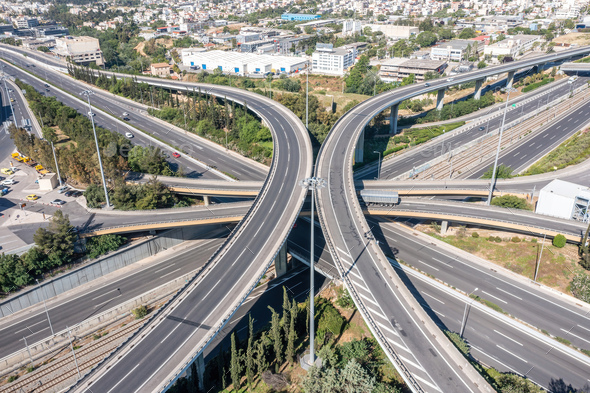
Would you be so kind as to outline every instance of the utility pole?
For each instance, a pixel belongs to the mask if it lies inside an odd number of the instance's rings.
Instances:
[[[81,376],[79,368],[74,349],[73,344],[71,337],[71,331],[67,326],[68,334],[71,350],[73,355],[74,361],[76,368],[78,376],[78,380],[81,379]]]
[[[45,311],[50,328],[52,336],[54,335],[54,333],[50,319],[48,312],[47,306],[46,305],[45,294],[43,294],[43,302]],[[34,280],[37,282],[39,292],[41,295],[42,289],[38,280],[39,279]]]
[[[60,187],[63,186],[62,180],[61,178],[57,160],[54,145],[52,141],[51,144],[52,149],[57,172],[58,178],[60,185]]]
[[[306,72],[306,129],[309,129],[308,124],[308,108],[309,102],[308,98],[309,92],[309,64],[308,64]]]
[[[105,196],[106,203],[107,209],[110,205],[109,196],[103,168],[97,136],[95,127],[94,118],[94,113],[92,112],[92,108],[90,102],[90,95],[94,93],[89,90],[84,90],[79,94],[87,96],[89,112],[88,114],[90,118],[92,125],[98,158],[101,175]]]
[[[488,198],[485,205],[490,205],[493,193],[495,187],[497,167],[501,145],[502,138],[505,121],[509,99],[510,93],[517,90],[513,88],[508,88],[504,90],[508,92],[505,108],[499,133],[499,137],[497,149],[494,164],[490,186]]]
[[[538,262],[537,263],[534,276],[534,280],[536,283],[539,268],[540,266],[542,255],[544,247],[545,240],[546,238],[546,234],[544,234],[543,242],[542,243],[541,250]]]
[[[326,186],[326,182],[323,178],[311,177],[301,181],[300,185],[311,191],[311,208],[310,253],[310,319],[309,323],[310,345],[310,357],[308,363],[310,366],[315,364],[314,343],[314,312],[315,314],[314,305],[314,262],[314,218],[315,191]]]
[[[460,336],[462,339],[466,323],[466,319],[468,306],[470,307],[472,303],[475,299],[472,299],[471,302],[465,304],[465,306],[464,313],[460,330]],[[477,288],[476,288],[467,296],[469,297],[475,292],[479,289]]]

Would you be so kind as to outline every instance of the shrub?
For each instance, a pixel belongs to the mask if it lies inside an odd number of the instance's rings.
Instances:
[[[144,305],[132,310],[132,314],[134,315],[135,319],[140,319],[144,317],[148,314],[149,311],[148,308]]]
[[[537,243],[537,238],[532,238],[531,241],[531,243]]]
[[[530,210],[529,206],[524,198],[520,198],[516,196],[510,195],[505,195],[500,197],[494,197],[491,202],[492,205],[508,208],[513,208],[526,210]]]
[[[338,300],[337,298],[336,304],[340,307],[347,309],[354,309],[355,305],[353,300],[350,295],[347,289],[339,287],[338,289],[337,287]]]
[[[461,352],[466,356],[469,357],[470,347],[466,340],[462,338],[459,334],[446,330],[444,332],[447,336],[459,350]]]
[[[7,382],[10,383],[18,379],[18,375],[12,375],[8,378]]]
[[[329,332],[336,337],[340,335],[344,329],[345,325],[345,320],[338,311],[332,304],[327,301],[320,301],[317,305],[316,311],[316,315],[320,315],[317,327],[318,333],[322,332],[326,333]]]
[[[559,234],[554,237],[552,242],[553,246],[557,247],[558,248],[563,248],[566,244],[567,241],[564,235]]]
[[[568,340],[564,338],[557,336],[556,335],[555,340],[556,340],[561,343],[569,346],[570,344],[571,346],[571,342]]]
[[[573,295],[577,298],[585,302],[590,303],[590,276],[581,272],[575,275],[570,284],[570,288]]]
[[[473,232],[471,236],[474,238],[479,238],[479,234],[477,232]]]
[[[519,237],[515,236],[511,238],[511,241],[515,243],[517,243],[521,242],[521,239]]]
[[[501,243],[502,241],[502,239],[498,236],[496,236],[494,240],[495,240],[496,243]]]
[[[489,236],[487,240],[490,242],[494,242],[495,241],[495,237],[493,236]]]
[[[27,369],[27,373],[33,372],[36,368],[35,366],[29,366]]]

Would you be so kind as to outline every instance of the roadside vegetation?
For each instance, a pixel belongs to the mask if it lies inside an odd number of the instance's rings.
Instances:
[[[578,132],[530,167],[523,175],[532,175],[544,173],[565,168],[569,166],[579,164],[590,157],[590,129],[586,129]]]
[[[505,179],[512,178],[513,176],[513,170],[510,166],[502,165],[504,164],[500,165],[496,168],[496,178],[499,179]],[[484,179],[491,179],[493,176],[493,166],[492,164],[482,176],[481,178]]]
[[[492,197],[491,205],[507,208],[514,209],[529,210],[533,210],[533,207],[523,198],[518,197],[513,195],[505,195],[498,197]]]
[[[56,269],[66,266],[84,255],[75,253],[74,246],[77,236],[68,216],[63,214],[61,210],[57,210],[49,221],[47,228],[38,228],[34,235],[34,246],[22,255],[0,253],[0,288],[4,295],[15,291],[23,287],[34,283],[35,279],[41,279],[45,273],[51,272],[57,273]],[[95,258],[108,252],[118,249],[126,240],[120,236],[116,235],[107,235],[94,238],[87,243],[86,254],[87,258]]]

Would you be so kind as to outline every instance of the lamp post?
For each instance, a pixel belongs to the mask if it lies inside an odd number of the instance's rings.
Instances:
[[[378,169],[377,179],[380,179],[381,162],[381,152],[377,151],[373,151],[373,153],[375,153],[379,154]]]
[[[324,179],[315,177],[310,177],[301,181],[300,185],[308,190],[311,190],[311,215],[310,248],[310,319],[309,323],[310,345],[310,357],[308,363],[311,367],[315,362],[314,349],[314,312],[315,314],[314,305],[314,215],[315,195],[315,191],[326,186],[326,182]]]
[[[87,96],[87,98],[89,111],[88,114],[90,118],[92,125],[94,136],[96,147],[101,175],[105,196],[107,208],[111,205],[110,204],[107,187],[103,168],[97,136],[95,127],[94,118],[94,114],[91,107],[90,100],[90,95],[94,93],[89,90],[84,90],[79,94]]]
[[[48,312],[47,306],[46,305],[45,296],[43,293],[43,302],[45,311],[50,328],[53,337],[54,333],[50,319]],[[42,290],[39,282],[37,278],[35,281],[36,281],[38,285],[38,289],[41,295]]]
[[[490,205],[493,193],[495,187],[497,167],[501,145],[502,138],[504,127],[507,110],[509,99],[510,93],[517,90],[513,88],[508,88],[504,90],[508,93],[504,110],[504,112],[500,129],[497,150],[494,163],[492,175],[488,198],[485,205]]]
[[[465,329],[467,312],[468,306],[471,306],[472,302],[476,299],[472,299],[471,302],[466,303],[465,306],[463,318],[460,331],[460,337],[463,337],[464,329]],[[477,288],[476,288],[467,296],[469,297],[475,292],[479,289]]]
[[[54,145],[52,141],[51,144],[52,149],[57,172],[58,178],[60,185],[60,187],[63,186],[63,183],[61,178],[57,160]]]
[[[74,361],[76,368],[78,376],[78,380],[81,379],[81,376],[77,360],[73,344],[71,336],[71,331],[67,326],[68,334],[71,350],[73,355]]]
[[[306,129],[309,129],[308,124],[308,108],[309,100],[308,102],[309,88],[309,66],[308,64],[306,71],[306,114]]]

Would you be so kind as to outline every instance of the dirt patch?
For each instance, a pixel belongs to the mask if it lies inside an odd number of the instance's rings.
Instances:
[[[169,49],[173,47],[173,39],[171,38],[158,38],[155,40],[157,44],[161,44],[165,46],[168,50]],[[142,56],[147,57],[147,56],[144,51],[144,48],[147,41],[143,41],[134,47],[134,49]]]
[[[585,45],[590,44],[590,33],[571,33],[553,39],[552,41],[556,43],[576,44],[581,45]]]
[[[577,245],[568,244],[560,249],[553,246],[549,238],[542,247],[543,238],[502,231],[481,229],[482,228],[464,228],[457,226],[451,227],[445,236],[441,236],[433,230],[431,226],[419,224],[418,229],[445,242],[512,271],[533,280],[537,259],[543,247],[543,251],[536,281],[570,295],[569,284],[576,273],[581,272],[590,274],[579,266]],[[500,243],[495,240],[489,241],[490,237],[494,238],[501,238]],[[473,233],[477,233],[478,237],[473,237]]]

